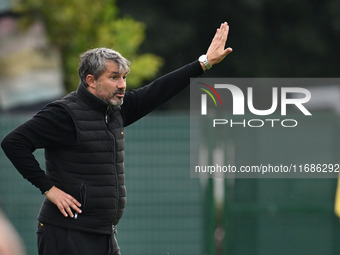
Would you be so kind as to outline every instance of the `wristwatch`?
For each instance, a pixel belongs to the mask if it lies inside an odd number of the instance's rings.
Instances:
[[[201,55],[198,60],[205,66],[206,70],[208,70],[213,66],[208,62],[207,55],[203,54],[205,55]]]

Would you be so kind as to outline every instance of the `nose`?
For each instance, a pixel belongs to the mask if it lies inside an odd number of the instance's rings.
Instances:
[[[118,84],[118,88],[121,89],[125,89],[126,87],[126,79],[123,77],[122,76],[119,80]]]

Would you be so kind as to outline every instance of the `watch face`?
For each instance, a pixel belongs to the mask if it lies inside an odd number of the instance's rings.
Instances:
[[[205,55],[203,55],[199,57],[199,61],[204,65],[207,70],[208,70],[212,67],[208,61],[207,56]]]
[[[207,59],[206,55],[203,55],[199,57],[199,61],[202,62],[208,61],[207,60]]]

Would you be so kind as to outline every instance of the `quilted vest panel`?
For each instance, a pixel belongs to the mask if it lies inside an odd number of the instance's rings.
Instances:
[[[122,117],[119,110],[114,110],[111,108],[95,108],[80,99],[75,91],[63,99],[55,102],[65,107],[73,118],[77,134],[77,144],[67,148],[45,148],[46,168],[46,172],[49,178],[54,182],[56,186],[77,199],[82,205],[82,213],[77,215],[77,219],[65,218],[54,205],[46,199],[44,202],[40,212],[39,219],[48,223],[53,223],[63,227],[80,230],[101,233],[112,233],[112,226],[117,224],[124,211],[126,200],[126,189],[124,183],[124,133]]]

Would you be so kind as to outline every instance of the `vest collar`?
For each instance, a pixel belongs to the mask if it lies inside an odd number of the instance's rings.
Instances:
[[[109,105],[109,104],[100,98],[96,96],[90,92],[88,90],[83,83],[80,83],[80,84],[76,92],[79,98],[87,104],[90,105],[96,109],[104,112],[108,109]]]

